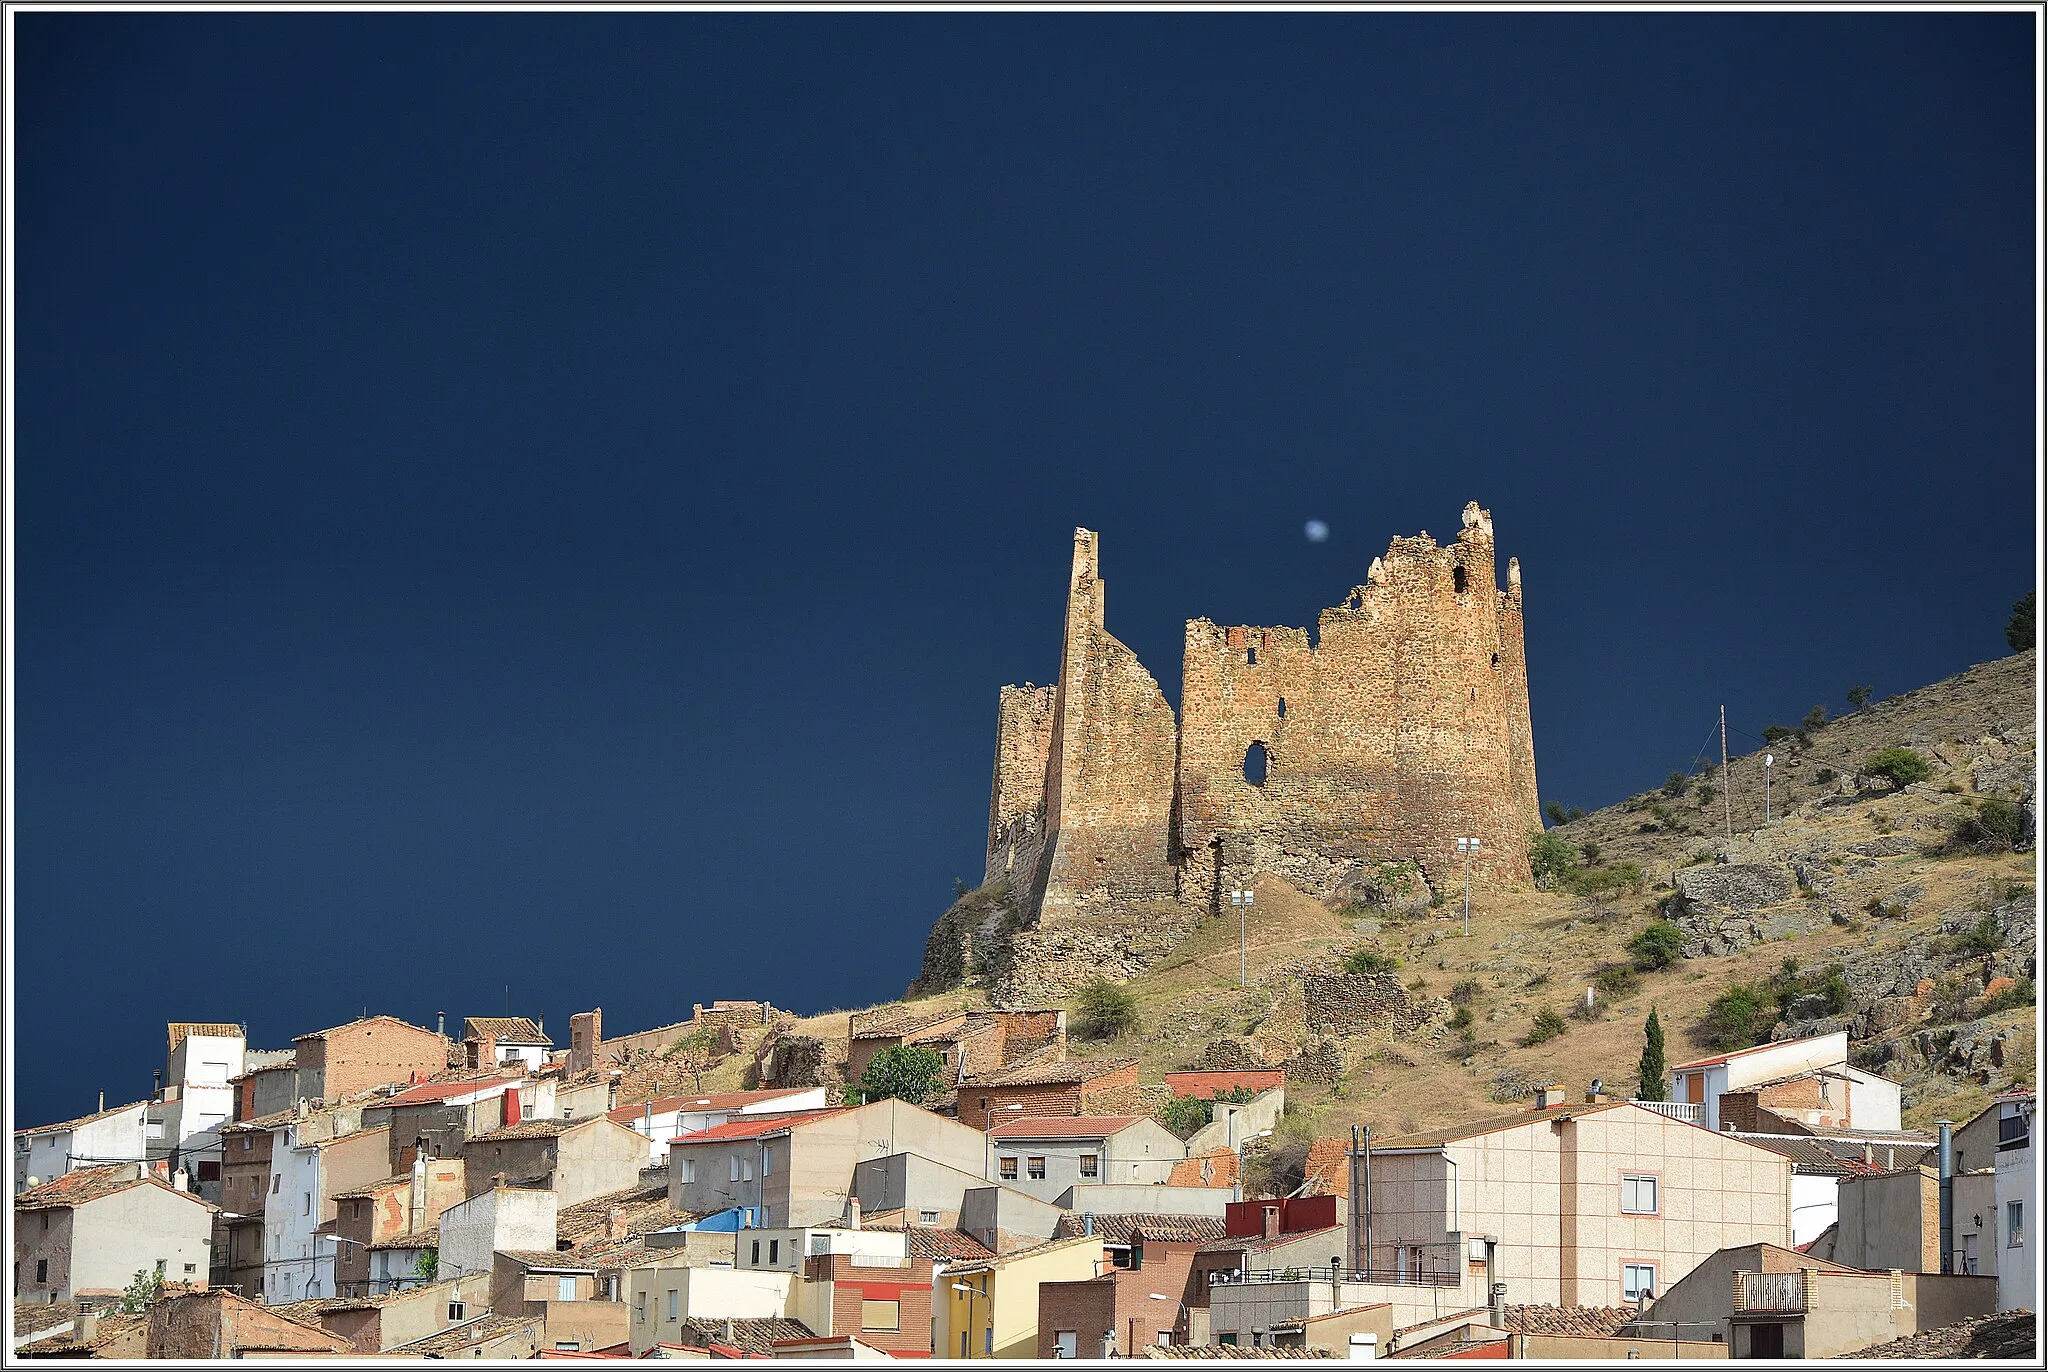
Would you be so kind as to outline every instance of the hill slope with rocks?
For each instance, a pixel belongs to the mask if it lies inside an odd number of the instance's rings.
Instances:
[[[1633,1093],[1646,1015],[1657,1009],[1673,1064],[1746,1044],[1843,1029],[1857,1064],[1901,1083],[1908,1127],[1971,1116],[1998,1090],[2033,1082],[2036,1005],[2035,654],[2028,650],[1776,741],[1771,820],[1765,821],[1761,750],[1549,829],[1548,890],[1475,894],[1468,937],[1458,901],[1435,898],[1391,868],[1368,899],[1333,908],[1263,875],[1245,922],[1242,986],[1237,913],[1202,921],[1162,960],[1126,982],[1140,1027],[1111,1040],[1073,1042],[1074,1055],[1138,1056],[1146,1081],[1179,1067],[1285,1065],[1293,1108],[1272,1142],[1297,1173],[1308,1142],[1363,1120],[1385,1135],[1492,1115],[1544,1082]],[[778,1052],[815,1064],[820,1079],[835,1080],[846,1053],[844,1012],[776,1025],[766,1041],[708,1071],[705,1087],[749,1083]],[[904,1005],[924,1011],[988,1005],[994,978]],[[1919,764],[1871,770],[1886,749],[1907,749]],[[1734,831],[1724,829],[1724,787]]]

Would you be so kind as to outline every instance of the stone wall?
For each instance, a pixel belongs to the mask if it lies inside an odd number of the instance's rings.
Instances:
[[[1527,889],[1526,834],[1540,827],[1523,640],[1520,567],[1510,559],[1504,589],[1498,588],[1491,515],[1471,503],[1456,541],[1441,548],[1427,535],[1395,539],[1341,604],[1321,613],[1316,628],[1221,626],[1200,618],[1186,624],[1180,720],[1132,651],[1106,631],[1097,535],[1076,529],[1058,685],[1001,689],[983,891],[1002,883],[1004,899],[958,902],[934,928],[916,990],[922,994],[977,980],[1003,998],[1063,993],[1098,975],[1123,979],[1155,963],[1204,915],[1219,911],[1223,892],[1269,872],[1318,900],[1349,899],[1391,862],[1414,863],[1437,890],[1461,873],[1454,839],[1481,839],[1471,875],[1481,888]],[[1247,778],[1247,756],[1256,746],[1267,759],[1263,780]]]
[[[1413,1001],[1394,974],[1363,975],[1311,973],[1303,978],[1308,1027],[1312,1034],[1345,1037],[1390,1037],[1411,1034],[1434,1018],[1442,1001]]]

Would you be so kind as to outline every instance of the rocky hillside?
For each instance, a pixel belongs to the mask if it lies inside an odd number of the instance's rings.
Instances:
[[[1381,1132],[1405,1132],[1493,1113],[1545,1080],[1633,1092],[1646,1015],[1657,1008],[1673,1063],[1749,1042],[1846,1029],[1857,1063],[1903,1083],[1908,1125],[1970,1117],[1997,1089],[2032,1080],[2035,1011],[2034,654],[2027,651],[1775,743],[1772,820],[1764,824],[1760,754],[1587,815],[1551,830],[1567,859],[1537,892],[1477,896],[1467,937],[1456,901],[1435,902],[1391,872],[1373,900],[1331,909],[1269,876],[1256,880],[1241,973],[1236,916],[1204,920],[1162,961],[1129,980],[1143,1028],[1117,1041],[1075,1044],[1075,1052],[1141,1056],[1146,1076],[1190,1065],[1286,1064],[1298,1106],[1275,1140],[1299,1154],[1309,1138],[1365,1119]],[[777,1035],[815,1041],[826,1076],[843,1057],[844,1014],[779,1026]],[[1911,748],[1928,773],[1903,785],[1870,771],[1872,757],[1887,748]],[[1002,978],[987,975],[921,1004],[986,1004]],[[714,1068],[706,1086],[744,1081],[759,1051]],[[1000,917],[1001,902],[987,893],[960,906],[975,925]],[[1721,787],[1729,787],[1735,835],[1722,832]]]

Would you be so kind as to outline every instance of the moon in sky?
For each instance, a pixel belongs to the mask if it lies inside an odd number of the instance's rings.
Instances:
[[[1315,543],[1326,541],[1330,532],[1329,527],[1324,521],[1317,519],[1311,519],[1304,525],[1304,532],[1308,540]]]

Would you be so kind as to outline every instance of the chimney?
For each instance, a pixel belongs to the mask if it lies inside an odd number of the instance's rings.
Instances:
[[[1090,1212],[1084,1215],[1084,1236],[1093,1236],[1095,1232],[1095,1218],[1094,1213]]]
[[[643,1131],[649,1139],[653,1139],[653,1117],[652,1100],[650,1099],[644,1104],[643,1115]]]
[[[1539,1088],[1536,1094],[1536,1109],[1548,1109],[1564,1104],[1566,1095],[1562,1084],[1553,1083]]]
[[[1491,1282],[1489,1286],[1489,1322],[1493,1328],[1505,1328],[1506,1286],[1505,1282]]]
[[[172,1188],[183,1193],[189,1189],[188,1184],[189,1175],[186,1170],[181,1167],[172,1173]]]
[[[857,1197],[850,1197],[848,1203],[848,1228],[854,1230],[860,1230],[862,1226],[861,1204]]]
[[[728,1347],[732,1346],[735,1334],[733,1321],[731,1317],[725,1317],[722,1324],[722,1340]]]
[[[1262,1236],[1267,1239],[1277,1238],[1281,1231],[1281,1208],[1278,1203],[1262,1206]]]
[[[446,1011],[437,1011],[437,1027],[436,1032],[444,1038],[446,1035],[445,1027],[446,1015]]]
[[[422,1222],[427,1206],[427,1166],[424,1156],[415,1156],[411,1169],[410,1203],[407,1222],[407,1233],[417,1233],[425,1227]]]
[[[506,1181],[506,1175],[503,1171],[492,1174],[492,1184],[494,1189],[503,1189]]]
[[[1952,1131],[1952,1122],[1946,1119],[1937,1120],[1938,1142],[1938,1193],[1939,1215],[1939,1272],[1950,1273],[1953,1269],[1953,1185],[1954,1165]]]
[[[520,1122],[521,1108],[518,1088],[515,1086],[507,1088],[502,1097],[501,1120],[502,1125],[508,1127]]]
[[[163,1083],[163,1073],[162,1069],[155,1069],[153,1072],[153,1095],[157,1096],[161,1096]]]
[[[98,1110],[103,1113],[105,1109],[105,1093],[103,1089],[99,1091],[99,1097]]]

